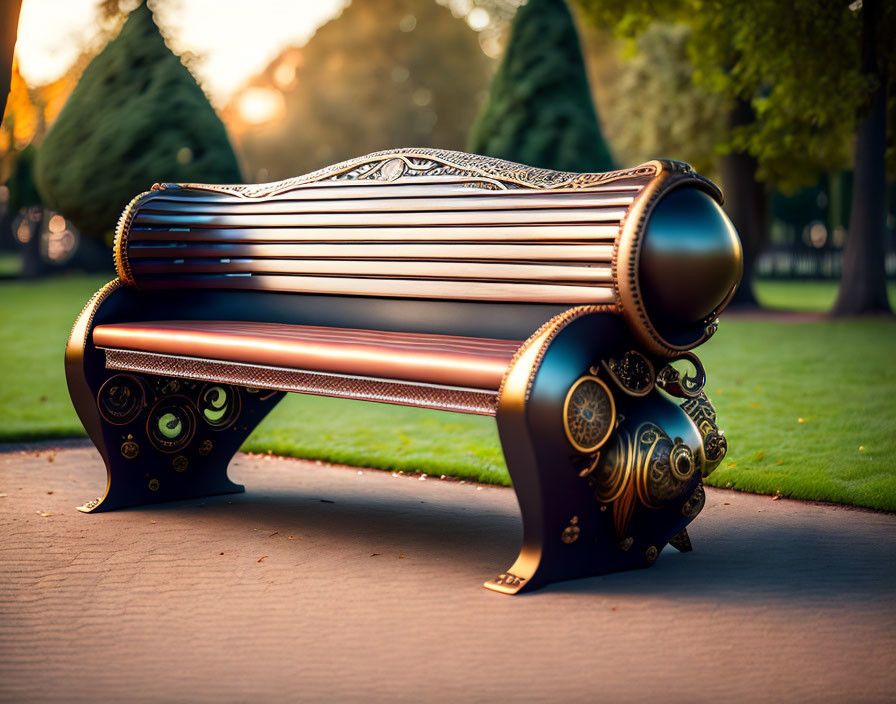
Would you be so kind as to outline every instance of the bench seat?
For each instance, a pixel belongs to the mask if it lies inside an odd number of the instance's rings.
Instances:
[[[109,366],[138,372],[148,364],[154,364],[173,374],[186,362],[212,369],[211,364],[217,364],[216,369],[230,374],[230,379],[249,368],[259,386],[273,386],[265,381],[272,369],[289,378],[307,392],[310,381],[319,394],[370,398],[369,389],[387,395],[390,402],[400,401],[395,395],[420,395],[411,387],[419,385],[469,393],[441,394],[439,408],[447,398],[464,399],[482,397],[468,412],[493,412],[493,402],[505,373],[521,341],[456,336],[239,321],[148,321],[95,326],[93,334],[94,345],[106,351]],[[328,393],[322,382],[333,382],[334,377],[339,379]],[[481,402],[487,398],[492,400],[483,410]]]

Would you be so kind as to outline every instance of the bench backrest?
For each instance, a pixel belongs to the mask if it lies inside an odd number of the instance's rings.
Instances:
[[[374,154],[284,182],[245,186],[164,184],[134,199],[121,217],[114,246],[119,278],[140,290],[243,290],[341,296],[496,302],[558,306],[597,304],[620,306],[640,336],[658,349],[692,347],[704,338],[711,321],[734,291],[729,275],[695,310],[682,311],[687,334],[666,331],[646,313],[644,298],[659,297],[660,318],[667,318],[669,291],[645,291],[639,274],[648,218],[662,196],[675,189],[688,189],[718,211],[719,190],[681,163],[656,161],[632,169],[602,174],[572,174],[532,168],[479,156],[424,149],[407,149]]]

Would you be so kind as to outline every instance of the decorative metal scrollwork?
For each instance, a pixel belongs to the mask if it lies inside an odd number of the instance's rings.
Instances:
[[[612,358],[602,362],[603,366],[613,379],[626,394],[638,397],[647,395],[654,387],[656,379],[655,371],[652,363],[642,354],[634,350],[630,350],[625,353],[620,360]]]
[[[649,422],[640,424],[632,435],[622,427],[617,431],[616,438],[587,479],[594,488],[596,498],[603,503],[611,504],[614,527],[620,539],[626,535],[636,504],[655,509],[680,500],[697,471],[699,464],[690,447],[677,438],[673,441],[658,425]]]
[[[606,384],[598,377],[587,375],[579,378],[572,386],[566,396],[563,412],[564,430],[571,445],[579,452],[589,454],[597,451],[607,441],[616,424],[616,412],[614,399]]]
[[[118,374],[108,379],[101,387],[98,394],[97,401],[99,412],[106,421],[114,425],[124,425],[130,422],[139,415],[145,404],[145,392],[143,386],[137,377],[129,374]]]
[[[147,426],[147,434],[153,446],[161,452],[170,453],[176,452],[187,446],[192,439],[195,432],[196,420],[188,398],[177,396],[168,396],[163,398],[155,404],[148,415]]]
[[[229,427],[239,415],[240,409],[240,397],[236,388],[228,385],[208,384],[203,387],[198,396],[197,407],[201,416],[212,428],[219,430]]]
[[[670,360],[656,376],[656,384],[670,395],[682,398],[694,398],[703,390],[706,380],[705,370],[699,358],[691,352],[685,352]],[[676,362],[689,362],[695,369],[694,375],[683,375],[671,365]]]
[[[705,491],[702,484],[698,484],[695,489],[682,506],[682,515],[689,519],[695,518],[701,511],[705,504]]]
[[[709,475],[723,460],[727,452],[727,441],[723,433],[716,424],[716,414],[715,410],[705,393],[701,391],[695,396],[687,400],[680,406],[694,422],[703,439],[703,453],[704,459],[702,471],[704,477]]]

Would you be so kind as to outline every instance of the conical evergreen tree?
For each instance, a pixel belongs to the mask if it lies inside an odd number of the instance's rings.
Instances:
[[[470,151],[535,166],[568,171],[588,172],[612,170],[613,164],[611,154],[602,134],[590,92],[578,36],[572,18],[564,0],[529,0],[515,15],[506,52],[491,84],[489,96],[472,129],[468,147]]]
[[[242,178],[224,127],[190,72],[168,48],[145,3],[130,14],[121,31],[88,66],[41,146],[36,163],[36,183],[46,203],[72,221],[86,235],[108,238],[128,200],[158,181],[238,182]]]

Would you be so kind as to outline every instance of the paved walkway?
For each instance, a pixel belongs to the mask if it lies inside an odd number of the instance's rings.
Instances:
[[[483,589],[480,583],[507,567],[516,555],[520,531],[514,494],[509,490],[293,461],[238,456],[230,474],[249,488],[246,494],[86,516],[73,508],[102,490],[106,476],[95,451],[77,443],[67,449],[0,449],[0,701],[258,702],[319,701],[407,702],[714,702],[893,701],[896,667],[896,516],[709,490],[706,508],[692,527],[693,554],[664,551],[654,568],[556,585],[530,595],[509,598]]]

